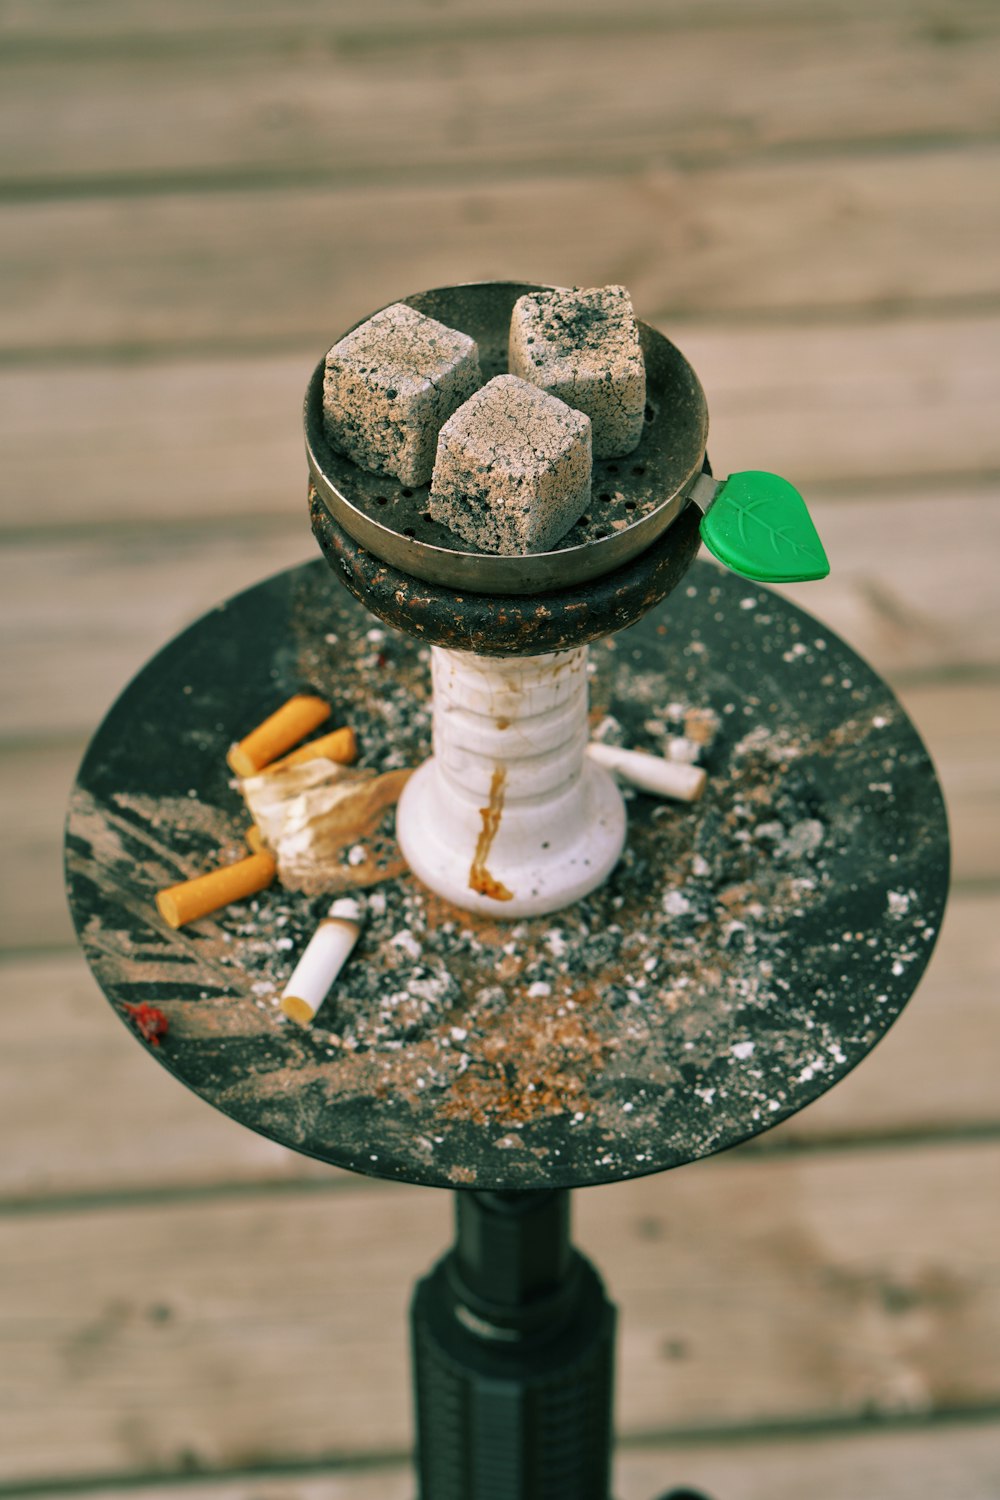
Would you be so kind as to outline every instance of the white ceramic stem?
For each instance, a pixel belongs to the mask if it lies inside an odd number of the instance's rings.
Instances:
[[[584,754],[588,740],[587,647],[530,657],[490,658],[432,647],[434,755],[408,781],[397,809],[397,835],[404,855],[416,875],[429,888],[462,908],[506,919],[550,912],[571,904],[603,882],[619,858],[625,840],[625,808],[613,776]]]

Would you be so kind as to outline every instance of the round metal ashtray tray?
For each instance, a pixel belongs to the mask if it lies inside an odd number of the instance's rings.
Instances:
[[[317,365],[307,389],[304,414],[307,460],[316,492],[340,526],[364,548],[401,571],[431,583],[483,593],[528,595],[585,583],[627,563],[645,549],[673,522],[686,503],[688,489],[702,468],[708,429],[707,403],[696,375],[679,350],[662,333],[639,323],[647,380],[646,423],[639,446],[624,458],[594,461],[591,505],[552,551],[512,556],[476,552],[428,515],[429,486],[403,486],[395,478],[367,472],[331,447],[324,433],[322,407],[325,356]],[[516,298],[539,287],[527,283],[485,282],[446,287],[416,294],[400,300],[477,340],[484,382],[507,370],[507,343],[511,312]]]

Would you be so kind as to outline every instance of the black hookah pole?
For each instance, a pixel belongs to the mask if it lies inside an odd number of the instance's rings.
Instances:
[[[463,1192],[456,1195],[456,1243],[418,1285],[411,1309],[417,1411],[417,1466],[420,1500],[609,1500],[615,1314],[595,1267],[571,1245],[569,1191]]]

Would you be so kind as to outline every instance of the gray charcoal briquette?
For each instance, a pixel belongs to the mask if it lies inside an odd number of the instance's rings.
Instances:
[[[334,345],[326,356],[323,397],[324,429],[332,446],[369,471],[394,475],[404,484],[421,485],[431,478],[438,435],[443,422],[478,388],[481,378],[476,341],[400,302],[380,311]]]
[[[629,454],[638,444],[643,431],[646,396],[645,369],[637,324],[628,291],[622,285],[589,289],[574,288],[541,290],[523,295],[515,301],[509,330],[509,370],[590,416],[594,457],[610,458]]]
[[[429,502],[430,515],[481,551],[512,555],[547,550],[563,536],[589,505],[591,474],[591,423],[587,416],[509,373],[495,377],[482,387],[443,425],[439,437]]]

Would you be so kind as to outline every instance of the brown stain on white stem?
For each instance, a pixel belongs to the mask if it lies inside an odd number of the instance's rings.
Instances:
[[[514,893],[491,875],[486,866],[489,853],[500,826],[504,802],[506,779],[506,770],[497,766],[493,772],[490,787],[488,805],[480,809],[483,826],[479,835],[469,874],[469,888],[479,894],[498,901],[512,900]]]

